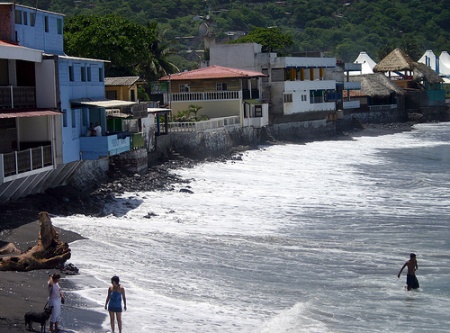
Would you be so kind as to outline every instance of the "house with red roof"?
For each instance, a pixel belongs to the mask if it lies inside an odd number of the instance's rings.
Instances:
[[[188,109],[193,105],[198,107],[200,115],[210,118],[237,117],[241,126],[252,126],[258,128],[268,125],[268,103],[263,101],[261,92],[262,80],[266,75],[261,72],[233,68],[220,66],[211,66],[198,69],[165,76],[159,79],[160,82],[167,82],[167,90],[165,98],[166,103],[172,111],[173,115]]]

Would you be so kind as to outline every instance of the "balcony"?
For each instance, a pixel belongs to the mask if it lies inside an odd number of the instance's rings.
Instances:
[[[237,100],[242,99],[242,95],[241,91],[212,91],[208,92],[194,92],[172,93],[171,96],[171,102],[197,101],[221,100]]]
[[[35,87],[28,87],[0,86],[0,109],[6,109],[23,108],[36,107]]]
[[[53,169],[53,162],[52,147],[49,145],[11,152],[11,153],[0,154],[0,179],[2,182],[9,181],[45,171]]]
[[[129,151],[130,151],[130,137],[119,134],[115,134],[106,136],[82,137],[80,139],[80,152],[82,160],[95,160],[112,156]]]

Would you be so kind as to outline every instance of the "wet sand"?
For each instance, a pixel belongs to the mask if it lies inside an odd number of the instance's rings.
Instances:
[[[95,312],[91,309],[98,304],[89,304],[72,291],[77,289],[71,281],[71,275],[66,275],[54,269],[52,270],[38,270],[27,272],[0,271],[0,332],[25,332],[24,314],[29,311],[42,312],[48,297],[47,283],[50,275],[57,273],[61,274],[60,286],[65,294],[66,303],[62,309],[62,316],[60,327],[66,332],[106,332],[101,326],[106,317],[106,313]],[[11,230],[5,230],[0,233],[1,243],[12,242],[18,248],[23,251],[34,245],[37,241],[39,230],[39,222],[35,221]],[[60,239],[69,243],[83,238],[79,235],[69,231],[57,229],[60,234]],[[34,322],[33,327],[35,331],[39,332],[40,324]],[[48,322],[45,330],[49,331]]]

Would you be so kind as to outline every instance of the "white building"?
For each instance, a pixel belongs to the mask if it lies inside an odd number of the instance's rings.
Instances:
[[[261,72],[267,75],[262,81],[262,99],[270,103],[269,113],[273,115],[288,115],[311,112],[319,112],[324,113],[336,111],[336,80],[332,77],[336,67],[336,58],[314,57],[278,57],[276,53],[262,53],[262,45],[254,43],[246,43],[244,44],[215,44],[210,49],[210,66],[217,65]]]

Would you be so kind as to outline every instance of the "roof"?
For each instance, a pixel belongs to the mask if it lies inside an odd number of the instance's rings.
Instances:
[[[350,82],[361,82],[361,89],[359,92],[359,96],[382,97],[388,96],[394,92],[400,95],[405,95],[405,91],[398,86],[391,80],[382,73],[376,73],[374,74],[368,74],[350,77]]]
[[[52,116],[62,115],[64,113],[57,111],[45,109],[10,109],[8,110],[1,110],[0,113],[0,119],[15,118],[31,117]]]
[[[134,85],[137,82],[141,82],[144,80],[141,80],[139,76],[128,76],[124,77],[105,77],[105,86],[130,86]]]
[[[446,51],[442,51],[440,56],[439,59],[439,69],[441,74],[445,75],[450,76],[450,56],[448,52]]]
[[[10,43],[0,40],[0,50],[1,58],[6,59],[17,60],[21,60],[35,62],[42,62],[42,57],[43,51],[24,47],[14,43]]]
[[[110,100],[102,98],[96,99],[84,98],[86,99],[71,100],[70,102],[73,104],[91,106],[96,106],[100,107],[109,108],[125,106],[130,106],[138,103],[135,102],[131,102],[119,100]]]
[[[413,76],[413,80],[415,81],[419,81],[423,80],[428,82],[431,83],[438,83],[443,82],[442,78],[431,68],[426,65],[422,63],[413,62],[413,69],[414,71]]]
[[[413,70],[412,64],[414,61],[400,49],[396,48],[390,53],[376,65],[373,69],[374,72],[381,72],[398,71]]]
[[[182,72],[165,76],[159,79],[159,81],[164,81],[191,80],[218,79],[246,78],[264,77],[268,76],[260,72],[239,69],[219,66],[210,66],[190,71]]]
[[[360,52],[359,56],[358,56],[354,62],[354,63],[359,64],[361,64],[361,71],[359,72],[350,72],[350,75],[373,74],[373,68],[375,67],[376,63],[366,52]]]

